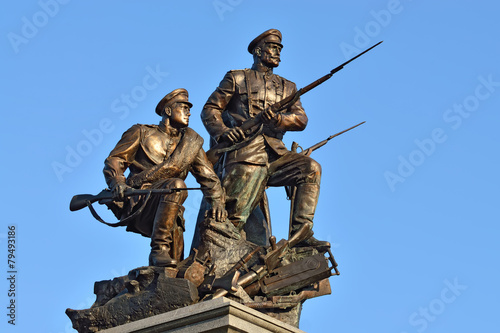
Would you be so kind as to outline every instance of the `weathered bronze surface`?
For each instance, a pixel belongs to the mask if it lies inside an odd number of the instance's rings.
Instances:
[[[338,275],[333,258],[329,260],[324,253],[313,247],[288,247],[288,241],[282,240],[274,246],[260,247],[236,236],[237,230],[229,221],[221,222],[209,221],[206,225],[210,232],[204,232],[202,253],[195,253],[178,264],[177,268],[152,266],[133,269],[127,276],[117,277],[112,280],[95,282],[96,301],[90,309],[80,310],[68,309],[66,312],[73,322],[73,327],[81,333],[95,332],[102,329],[116,326],[205,300],[217,298],[223,296],[255,308],[260,311],[292,325],[298,326],[301,306],[306,299],[330,294],[329,276]],[[275,258],[270,265],[266,260],[270,255]]]
[[[196,303],[199,299],[196,286],[187,279],[179,279],[169,276],[171,268],[147,266],[135,269],[129,272],[128,276],[118,277],[112,280],[96,282],[94,290],[97,297],[96,301],[90,309],[80,310],[67,309],[66,313],[73,322],[73,327],[81,333],[90,333],[117,326]]]
[[[250,44],[248,50],[252,53],[254,61],[251,69],[229,71],[205,104],[201,116],[204,124],[213,141],[230,147],[218,163],[223,168],[222,182],[226,192],[226,209],[230,220],[238,229],[243,230],[247,220],[262,200],[266,186],[296,186],[296,191],[293,204],[292,221],[292,238],[296,237],[296,243],[305,242],[305,245],[328,246],[327,242],[321,242],[312,237],[312,224],[319,194],[321,174],[321,166],[310,157],[292,152],[286,149],[282,139],[286,131],[301,131],[305,129],[308,119],[300,101],[295,84],[273,73],[273,69],[279,65],[282,46],[282,35],[277,29],[271,29],[256,37]],[[211,150],[220,152],[220,148]]]
[[[287,131],[303,131],[309,121],[300,101],[301,95],[324,82],[350,62],[379,44],[373,46],[302,89],[297,90],[294,83],[273,73],[273,69],[278,67],[283,46],[281,32],[271,28],[255,38],[247,47],[255,60],[251,69],[229,71],[207,101],[200,115],[211,138],[210,162],[202,148],[203,139],[188,126],[191,106],[186,89],[177,89],[166,95],[158,104],[155,112],[163,118],[159,125],[135,125],[126,132],[105,161],[104,174],[109,188],[96,195],[79,195],[74,197],[70,205],[72,211],[88,206],[98,220],[112,226],[126,226],[128,230],[151,238],[149,266],[134,269],[126,276],[95,283],[96,302],[90,309],[66,311],[78,332],[94,332],[213,298],[227,297],[298,327],[302,304],[307,299],[329,294],[331,290],[328,278],[339,273],[328,242],[315,240],[312,229],[314,215],[319,194],[321,166],[308,155],[333,138],[362,124],[357,125],[331,136],[301,152],[297,152],[298,144],[294,143],[289,151],[281,140]],[[269,212],[265,190],[269,186],[284,186],[291,201],[289,237],[278,242],[271,232]],[[202,189],[204,196],[189,257],[183,259],[184,203],[187,196],[187,190]],[[109,207],[120,221],[113,224],[103,222],[91,206],[96,201]],[[190,171],[202,188],[187,189],[184,181]],[[124,174],[127,169],[131,172],[126,179]]]
[[[127,230],[139,233],[147,237],[151,237],[151,250],[149,265],[175,267],[178,262],[183,259],[184,244],[183,239],[184,224],[182,204],[187,197],[187,191],[177,191],[159,196],[132,195],[124,197],[130,188],[151,190],[158,189],[186,188],[184,181],[189,171],[194,175],[211,207],[208,213],[219,221],[225,218],[223,195],[219,180],[213,170],[202,148],[203,140],[198,134],[188,127],[191,104],[188,99],[188,92],[184,89],[176,89],[164,97],[158,104],[155,112],[163,118],[159,125],[134,125],[124,134],[105,162],[104,173],[106,181],[116,201],[106,203],[120,220],[133,216],[127,220]],[[130,170],[129,176],[125,180],[124,171]]]

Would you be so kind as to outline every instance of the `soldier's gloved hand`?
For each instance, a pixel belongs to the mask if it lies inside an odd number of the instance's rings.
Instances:
[[[279,113],[276,113],[271,110],[271,108],[268,108],[263,111],[262,118],[264,122],[264,123],[274,125],[278,123],[280,115]]]
[[[234,143],[241,141],[245,138],[245,134],[241,128],[237,127],[230,129],[221,135],[221,136],[220,140],[229,142]]]
[[[119,201],[123,201],[125,197],[124,198],[124,193],[126,189],[130,188],[130,186],[129,186],[124,183],[116,183],[114,187],[113,187],[111,191],[112,191],[113,199]]]
[[[214,219],[218,222],[223,222],[226,220],[227,216],[227,211],[226,211],[224,206],[225,205],[218,201],[212,204],[212,208],[211,209],[206,211],[204,216],[209,218]]]

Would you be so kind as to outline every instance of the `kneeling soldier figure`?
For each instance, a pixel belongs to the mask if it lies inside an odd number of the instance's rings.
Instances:
[[[157,105],[156,112],[162,119],[159,125],[146,125],[136,124],[126,131],[116,146],[105,161],[104,174],[107,183],[113,194],[115,201],[109,206],[119,219],[130,217],[127,223],[127,231],[135,232],[151,238],[151,252],[149,258],[149,265],[158,266],[175,267],[179,261],[183,259],[183,233],[184,229],[183,204],[187,197],[187,191],[176,191],[170,194],[158,196],[151,196],[148,200],[143,196],[124,197],[124,192],[127,188],[144,189],[159,189],[186,188],[184,181],[190,171],[202,188],[204,195],[211,207],[207,212],[207,216],[221,222],[226,216],[222,187],[202,147],[203,140],[195,131],[188,127],[191,104],[188,99],[188,92],[184,89],[176,89],[164,97]],[[124,173],[128,168],[130,172],[126,179]]]

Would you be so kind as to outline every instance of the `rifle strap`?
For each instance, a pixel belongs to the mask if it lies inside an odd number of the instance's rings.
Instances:
[[[250,116],[254,116],[253,109],[253,102],[251,89],[251,85],[249,75],[250,69],[246,68],[245,67],[244,72],[245,82],[247,93],[248,111]]]
[[[146,197],[143,203],[139,209],[131,215],[115,223],[110,223],[103,220],[97,213],[93,207],[91,202],[88,199],[86,202],[87,206],[89,209],[93,217],[98,221],[108,226],[113,227],[125,226],[129,224],[127,223],[140,214],[141,214],[145,207],[151,195],[150,191],[146,196]]]

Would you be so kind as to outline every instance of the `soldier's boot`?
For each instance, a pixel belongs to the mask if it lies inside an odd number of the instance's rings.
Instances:
[[[310,237],[303,241],[298,244],[298,246],[309,247],[314,247],[322,251],[327,251],[331,246],[330,242],[326,241],[321,241],[312,236],[310,236]]]
[[[293,231],[291,236],[288,241],[288,244],[290,248],[296,246],[294,245],[300,244],[307,239],[309,239],[313,234],[312,227],[312,223],[304,223],[295,231]]]
[[[330,243],[326,241],[322,241],[318,240],[312,236],[314,234],[312,230],[314,214],[319,196],[319,184],[315,183],[304,183],[297,185],[297,188],[294,203],[294,209],[292,217],[292,232],[289,244],[293,242],[296,246],[311,247],[315,247],[321,250],[326,250],[330,247]]]
[[[170,251],[171,258],[179,262],[183,260],[184,247],[184,243],[183,236],[184,228],[176,224],[174,226],[172,234],[172,239],[173,239]]]
[[[158,207],[153,226],[153,229],[151,237],[151,252],[149,258],[149,266],[170,267],[176,267],[178,261],[170,255],[173,253],[171,248],[173,239],[173,228],[179,212],[180,205],[174,202],[168,201],[162,201]]]

